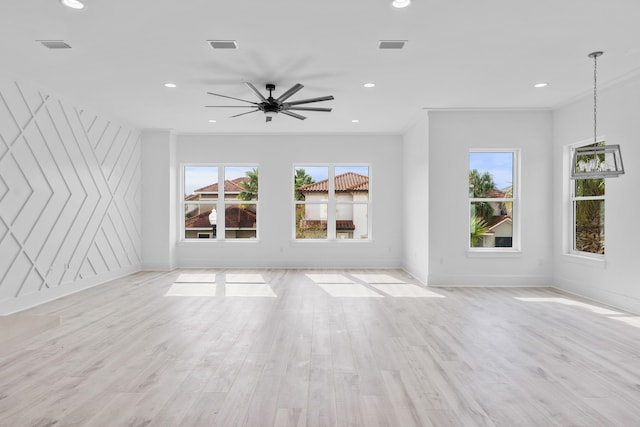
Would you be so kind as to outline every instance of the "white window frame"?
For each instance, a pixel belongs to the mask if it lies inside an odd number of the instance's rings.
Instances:
[[[242,201],[242,204],[254,204],[258,213],[256,220],[256,238],[226,238],[226,220],[225,215],[217,215],[217,230],[215,238],[186,238],[185,219],[185,204],[215,204],[217,213],[224,212],[227,204],[234,204],[228,202],[225,198],[224,184],[226,167],[243,167],[254,168],[260,170],[259,165],[255,163],[237,163],[184,163],[180,165],[180,195],[181,199],[180,208],[180,242],[203,244],[214,242],[255,242],[259,241],[260,219],[260,209],[259,202],[261,197],[260,184],[258,188],[258,196],[257,200],[247,201]],[[185,172],[187,167],[217,167],[218,177],[218,197],[215,203],[203,201],[185,201]],[[198,235],[208,231],[197,231]],[[220,191],[220,184],[222,184],[222,191]],[[207,233],[211,233],[210,229]]]
[[[324,167],[328,168],[328,199],[326,202],[320,201],[316,202],[298,201],[291,195],[292,203],[291,209],[292,215],[292,241],[296,243],[340,242],[346,244],[361,243],[372,242],[372,165],[367,163],[301,163],[293,163],[291,177],[295,177],[296,169],[312,167]],[[367,167],[369,184],[367,207],[367,239],[342,239],[337,237],[336,222],[336,206],[339,204],[353,204],[351,205],[364,204],[360,201],[343,201],[337,202],[335,194],[335,169],[341,167]],[[306,204],[327,204],[327,238],[321,239],[302,239],[296,237],[296,206]],[[291,182],[292,187],[295,182]]]
[[[512,214],[512,247],[472,247],[471,242],[469,237],[467,239],[467,253],[471,256],[481,256],[484,254],[521,254],[521,183],[521,150],[518,148],[472,148],[468,150],[467,161],[467,178],[464,182],[468,183],[469,172],[471,171],[469,161],[471,153],[511,153],[513,161],[512,166],[513,179],[512,186],[512,198],[477,198],[468,196],[468,186],[467,189],[467,218],[466,222],[467,236],[469,236],[469,214],[473,202],[511,202],[513,211]]]
[[[565,169],[565,181],[568,181],[568,224],[566,250],[566,254],[584,258],[588,258],[601,261],[605,259],[606,249],[606,180],[604,195],[600,196],[576,196],[575,191],[575,179],[571,179],[571,167],[574,166],[570,164]],[[586,201],[588,200],[602,200],[604,204],[605,216],[604,234],[605,248],[605,254],[599,254],[576,250],[576,201]],[[568,145],[568,151],[569,162],[572,162],[575,149],[593,144],[593,139],[589,139]],[[598,142],[607,140],[603,135],[596,138]]]

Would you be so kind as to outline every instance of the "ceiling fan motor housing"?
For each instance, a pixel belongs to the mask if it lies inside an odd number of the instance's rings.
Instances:
[[[325,96],[306,99],[289,102],[284,102],[304,87],[298,83],[282,94],[276,99],[272,94],[276,87],[274,83],[267,83],[265,87],[269,94],[267,98],[257,90],[253,84],[246,82],[245,83],[258,98],[262,102],[255,102],[220,94],[207,92],[212,95],[232,99],[250,104],[247,108],[254,108],[254,110],[232,116],[236,117],[259,111],[266,113],[266,121],[270,122],[275,114],[280,113],[293,117],[300,120],[304,120],[307,118],[291,110],[330,112],[331,108],[299,106],[305,104],[333,100],[334,96]],[[209,106],[212,107],[231,108],[236,106]]]

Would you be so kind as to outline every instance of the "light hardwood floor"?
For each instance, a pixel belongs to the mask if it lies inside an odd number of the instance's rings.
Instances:
[[[225,270],[221,269],[139,273],[20,313],[32,322],[35,316],[58,319],[48,329],[0,344],[0,426],[249,426],[636,426],[640,425],[640,318],[548,289],[516,288],[421,288],[404,272],[393,270]]]

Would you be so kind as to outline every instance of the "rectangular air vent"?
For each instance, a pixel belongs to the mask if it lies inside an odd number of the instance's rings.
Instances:
[[[237,45],[236,41],[232,40],[209,40],[207,41],[213,49],[237,49]]]
[[[381,49],[403,49],[406,43],[406,40],[380,40],[379,43],[378,48]]]
[[[72,47],[65,42],[61,40],[37,40],[37,42],[41,43],[41,44],[49,49],[69,49]]]

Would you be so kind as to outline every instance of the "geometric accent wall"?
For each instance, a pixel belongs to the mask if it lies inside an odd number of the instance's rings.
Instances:
[[[122,273],[138,269],[141,261],[141,209],[140,200],[141,178],[141,153],[140,132],[62,101],[43,92],[12,81],[0,80],[0,305],[38,293],[57,295],[66,294],[64,287],[74,288],[77,283],[96,283]]]

